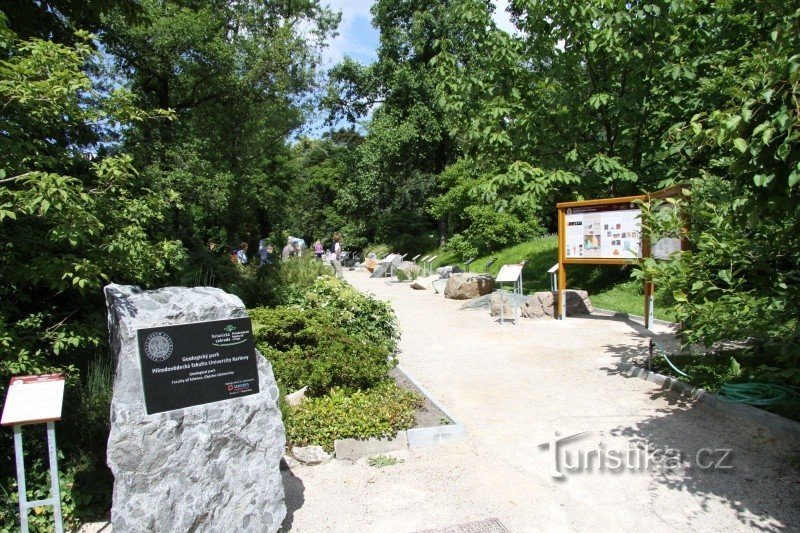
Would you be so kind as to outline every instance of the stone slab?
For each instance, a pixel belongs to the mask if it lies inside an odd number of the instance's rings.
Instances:
[[[218,289],[205,287],[192,288],[174,287],[145,291],[137,287],[112,284],[105,287],[111,345],[116,365],[114,390],[111,406],[111,429],[108,443],[107,462],[114,476],[112,523],[115,532],[160,531],[191,531],[195,532],[236,531],[273,532],[278,530],[286,513],[283,485],[279,467],[285,444],[285,433],[277,403],[278,393],[270,363],[256,351],[259,393],[150,415],[146,414],[137,339],[137,329],[246,317],[245,307],[239,298]]]

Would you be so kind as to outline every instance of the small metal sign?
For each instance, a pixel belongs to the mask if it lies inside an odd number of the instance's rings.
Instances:
[[[147,414],[153,414],[259,393],[258,371],[252,334],[252,326],[249,318],[232,319],[141,329],[137,331],[146,409]]]

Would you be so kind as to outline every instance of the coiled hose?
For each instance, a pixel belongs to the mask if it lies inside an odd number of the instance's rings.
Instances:
[[[741,403],[761,407],[766,407],[800,401],[800,394],[797,387],[759,382],[750,382],[746,383],[723,383],[716,395],[719,400],[730,403]],[[683,376],[689,378],[690,376],[675,366],[669,358],[665,349],[660,343],[651,338],[648,362],[649,369],[653,354],[653,347],[657,347],[666,362],[674,371]]]

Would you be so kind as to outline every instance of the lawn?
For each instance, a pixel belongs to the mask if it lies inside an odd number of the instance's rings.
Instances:
[[[627,266],[579,265],[569,265],[567,269],[567,288],[587,290],[595,307],[642,316],[644,310],[644,298],[641,284],[630,279],[631,267]],[[470,266],[470,270],[474,272],[486,271],[495,276],[503,265],[517,263],[528,260],[523,271],[523,285],[526,293],[550,290],[550,278],[547,270],[558,262],[557,236],[551,235],[531,240],[476,259]],[[668,304],[667,296],[656,290],[656,301],[655,314],[656,318],[671,321],[675,318]],[[463,264],[455,254],[435,250],[429,253],[440,253],[433,266]],[[498,259],[486,269],[486,264],[493,258]]]

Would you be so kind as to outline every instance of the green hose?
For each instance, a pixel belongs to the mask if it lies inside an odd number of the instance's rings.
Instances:
[[[661,354],[667,363],[674,371],[683,376],[689,378],[690,376],[676,367],[670,360],[667,355],[667,353],[663,346],[658,342],[651,339],[651,343],[657,347],[660,350]]]
[[[795,387],[766,383],[753,382],[751,383],[740,383],[734,384],[726,383],[722,385],[717,393],[716,397],[722,401],[732,403],[742,403],[757,406],[769,406],[787,403],[800,400],[800,395]]]

